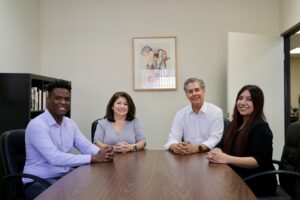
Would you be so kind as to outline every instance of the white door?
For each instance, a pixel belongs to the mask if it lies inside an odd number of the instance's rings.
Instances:
[[[273,133],[273,158],[280,159],[284,142],[284,60],[283,39],[279,36],[260,35],[252,34],[230,32],[228,35],[228,52],[227,75],[227,109],[231,118],[237,93],[245,84],[254,84],[259,86],[264,91],[265,101],[264,111],[268,122]]]

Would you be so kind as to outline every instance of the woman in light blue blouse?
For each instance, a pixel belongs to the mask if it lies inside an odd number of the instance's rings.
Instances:
[[[97,126],[95,133],[94,140],[96,145],[102,149],[106,146],[113,146],[115,152],[123,153],[132,152],[144,149],[145,145],[146,145],[145,138],[142,133],[143,131],[141,126],[137,118],[135,118],[135,111],[136,111],[134,103],[131,97],[127,93],[123,92],[116,92],[111,98],[107,106],[106,114],[103,119],[99,120]]]

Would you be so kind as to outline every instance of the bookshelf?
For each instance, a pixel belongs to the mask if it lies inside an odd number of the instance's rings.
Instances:
[[[7,130],[13,129],[26,128],[29,121],[37,116],[43,112],[46,106],[46,88],[49,83],[55,81],[55,78],[32,74],[26,73],[0,73],[0,111],[1,109],[0,119],[1,123],[0,128],[0,135]],[[70,110],[67,114],[68,117],[70,117]]]

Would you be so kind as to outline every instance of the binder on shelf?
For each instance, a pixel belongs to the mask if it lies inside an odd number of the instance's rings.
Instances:
[[[38,109],[38,88],[36,87],[32,87],[31,90],[32,94],[31,95],[32,99],[31,103],[32,101],[32,106],[31,111],[37,111]]]
[[[42,109],[42,90],[40,89],[38,89],[38,111],[41,111]]]
[[[31,91],[31,111],[34,111],[35,107],[34,109],[35,101],[35,96],[34,89],[32,86]]]
[[[37,87],[32,87],[31,92],[31,105],[32,103],[31,107],[31,111],[39,111],[44,110],[43,105],[44,107],[45,103],[43,103],[43,99],[47,100],[42,96],[44,96],[44,92],[40,89]]]
[[[48,93],[48,91],[43,91],[43,101],[42,106],[43,106],[42,110],[45,110],[46,108],[46,100]]]
[[[38,97],[39,99],[38,94],[38,89],[39,88],[35,87],[35,110],[33,111],[37,111],[38,109]]]

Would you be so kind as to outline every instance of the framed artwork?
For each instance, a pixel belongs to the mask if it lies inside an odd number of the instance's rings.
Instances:
[[[176,36],[171,36],[169,37],[137,37],[132,39],[133,47],[133,58],[134,90],[177,90],[177,78],[176,55]]]

